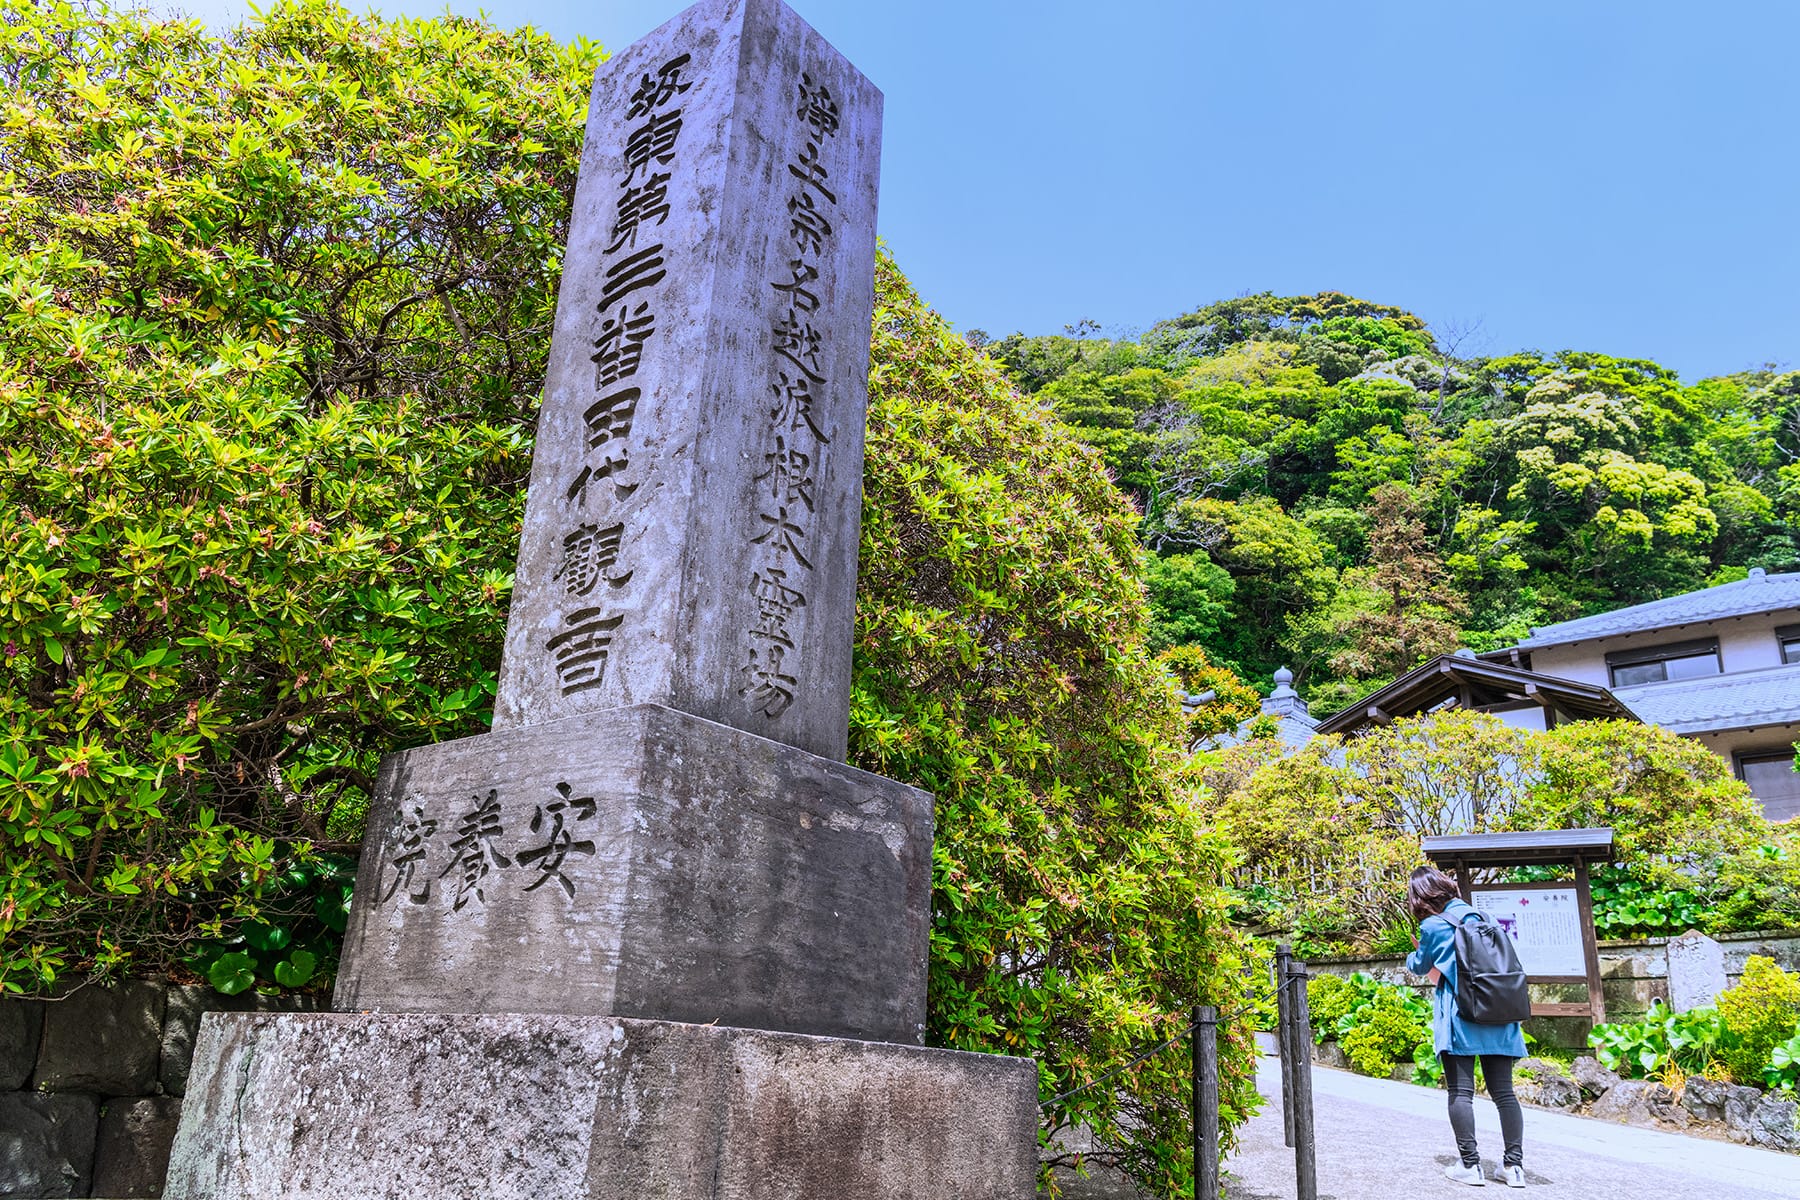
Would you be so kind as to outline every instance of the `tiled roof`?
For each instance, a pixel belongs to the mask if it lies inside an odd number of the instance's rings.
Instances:
[[[1779,725],[1800,722],[1800,664],[1702,678],[1614,689],[1614,695],[1648,723],[1659,725],[1681,735]]]
[[[1750,578],[1587,617],[1579,618],[1533,629],[1530,637],[1517,644],[1523,650],[1654,630],[1720,619],[1800,608],[1800,572],[1773,574],[1753,572]]]
[[[1353,704],[1317,722],[1319,733],[1353,735],[1372,725],[1432,711],[1451,700],[1477,708],[1510,701],[1538,699],[1577,719],[1629,719],[1633,715],[1614,694],[1601,687],[1458,654],[1437,656]]]
[[[1276,714],[1276,739],[1286,747],[1285,754],[1300,750],[1315,736],[1316,720],[1303,713],[1290,715]],[[1235,731],[1210,735],[1196,743],[1193,749],[1224,749],[1244,744],[1251,740],[1251,727],[1256,719],[1242,721]]]

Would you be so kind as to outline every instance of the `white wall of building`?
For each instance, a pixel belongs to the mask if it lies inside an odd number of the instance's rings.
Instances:
[[[1539,732],[1543,732],[1547,727],[1544,708],[1536,703],[1528,706],[1520,706],[1504,708],[1494,707],[1485,710],[1507,725],[1516,728]]]
[[[1795,741],[1800,739],[1800,725],[1787,724],[1770,726],[1753,730],[1732,730],[1714,734],[1708,733],[1685,735],[1730,760],[1738,753],[1750,753],[1754,754],[1783,752],[1792,753]]]
[[[1775,635],[1776,626],[1795,623],[1792,612],[1779,615],[1766,614],[1684,626],[1531,650],[1531,667],[1536,672],[1608,688],[1610,684],[1605,658],[1607,653],[1709,637],[1718,637],[1723,671],[1733,673],[1781,665],[1779,645]]]

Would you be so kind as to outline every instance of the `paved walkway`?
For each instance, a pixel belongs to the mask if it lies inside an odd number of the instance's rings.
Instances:
[[[1525,1133],[1526,1190],[1514,1191],[1492,1182],[1479,1191],[1443,1179],[1441,1169],[1455,1158],[1442,1092],[1315,1067],[1314,1074],[1319,1195],[1337,1200],[1442,1197],[1471,1193],[1493,1200],[1517,1194],[1530,1200],[1762,1200],[1800,1198],[1800,1157],[1700,1138],[1634,1128],[1527,1107]],[[1295,1197],[1293,1151],[1283,1145],[1279,1073],[1275,1058],[1259,1059],[1259,1089],[1268,1100],[1262,1113],[1243,1128],[1239,1152],[1225,1164],[1230,1200],[1291,1200]],[[1476,1097],[1477,1133],[1491,1177],[1501,1148],[1497,1114],[1485,1097]]]

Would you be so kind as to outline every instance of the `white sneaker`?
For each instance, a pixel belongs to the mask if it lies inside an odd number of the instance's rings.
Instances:
[[[1485,1186],[1487,1181],[1479,1165],[1469,1167],[1457,1162],[1445,1167],[1444,1174],[1448,1180],[1475,1186]]]
[[[1523,1188],[1527,1186],[1524,1172],[1522,1166],[1514,1166],[1502,1167],[1498,1179],[1509,1187],[1516,1188]]]

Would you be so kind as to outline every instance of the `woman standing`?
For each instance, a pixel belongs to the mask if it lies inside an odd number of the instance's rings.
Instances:
[[[1488,1092],[1498,1111],[1506,1151],[1498,1178],[1511,1187],[1525,1187],[1522,1159],[1523,1113],[1512,1084],[1513,1064],[1526,1053],[1519,1023],[1492,1025],[1468,1021],[1458,1013],[1454,925],[1480,915],[1460,897],[1457,882],[1428,865],[1412,871],[1407,905],[1420,926],[1416,947],[1406,963],[1408,971],[1433,981],[1433,1043],[1443,1067],[1448,1092],[1449,1117],[1461,1161],[1444,1169],[1450,1180],[1477,1186],[1485,1185],[1476,1138],[1473,1107],[1475,1061],[1479,1057]]]

